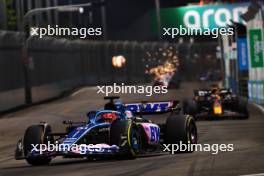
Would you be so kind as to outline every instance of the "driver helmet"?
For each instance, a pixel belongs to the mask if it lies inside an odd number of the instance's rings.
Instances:
[[[219,87],[217,85],[213,85],[212,84],[211,89],[212,94],[218,94],[219,92]]]

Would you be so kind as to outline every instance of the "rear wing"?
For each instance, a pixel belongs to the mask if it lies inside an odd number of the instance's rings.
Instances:
[[[232,89],[226,88],[227,89],[222,89],[220,90],[220,94],[227,94],[232,93]]]
[[[154,114],[165,113],[175,111],[180,111],[181,109],[179,106],[179,101],[177,100],[173,100],[175,101],[155,101],[151,102],[129,103],[125,103],[126,110],[128,110],[132,112],[134,114]]]
[[[194,90],[194,95],[197,96],[201,97],[210,96],[212,92],[211,90],[205,89],[203,90]],[[232,90],[227,88],[223,88],[225,89],[220,89],[219,92],[221,95],[232,93]]]
[[[204,97],[207,96],[211,95],[211,91],[209,90],[194,90],[194,96]]]

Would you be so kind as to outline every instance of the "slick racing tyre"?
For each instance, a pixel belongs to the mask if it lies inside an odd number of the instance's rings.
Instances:
[[[247,119],[249,118],[249,114],[247,105],[247,101],[242,98],[239,97],[237,100],[237,107],[236,105],[237,109],[237,113],[238,112],[244,115],[241,116],[242,119]]]
[[[197,130],[194,118],[192,116],[188,115],[178,115],[176,116],[172,116],[167,119],[165,129],[165,143],[168,144],[179,144],[177,145],[186,144],[184,145],[191,144],[196,144],[197,142],[198,137],[197,136]],[[183,151],[179,151],[179,150],[176,152],[181,153],[185,153],[194,152],[192,151],[187,151],[189,150]]]
[[[141,148],[141,139],[140,130],[137,125],[132,122],[132,120],[123,120],[119,121],[114,121],[111,126],[110,131],[110,141],[111,145],[115,145],[119,146],[119,151],[118,156],[117,154],[118,159],[132,159],[136,158],[137,154],[138,154]]]
[[[193,100],[186,100],[185,102],[184,100],[183,106],[184,114],[188,114],[194,116],[195,116],[198,110],[197,103]]]
[[[53,140],[48,138],[48,134],[51,133],[51,127],[48,125],[33,125],[29,127],[28,127],[24,135],[23,145],[24,151],[24,153],[26,157],[26,161],[30,164],[35,166],[42,165],[46,165],[50,163],[52,159],[51,157],[43,156],[31,156],[29,155],[32,149],[33,149],[32,144],[36,145],[37,144],[43,144],[47,143],[48,139],[50,142],[51,143],[53,143]]]

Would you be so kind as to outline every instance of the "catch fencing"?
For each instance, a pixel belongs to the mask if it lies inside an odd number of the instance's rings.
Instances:
[[[117,41],[96,41],[72,40],[49,38],[30,38],[28,41],[28,52],[26,61],[22,59],[22,49],[23,37],[21,33],[0,31],[0,111],[4,111],[25,104],[25,80],[25,76],[24,63],[28,64],[31,89],[32,103],[36,103],[59,96],[66,91],[82,86],[87,86],[104,85],[116,83],[127,83],[125,84],[145,83],[153,81],[153,77],[145,73],[146,65],[146,53],[154,53],[159,52],[161,48],[165,49],[169,47],[173,47],[173,52],[176,53],[180,60],[179,76],[184,80],[196,79],[200,72],[206,70],[206,64],[200,63],[205,54],[214,55],[215,51],[216,43],[209,43],[199,44],[187,42],[181,43],[153,42]],[[126,59],[124,66],[120,68],[114,67],[112,63],[112,57],[123,55]],[[212,60],[216,59],[213,56]]]
[[[114,82],[118,83],[125,82],[126,84],[143,83],[150,81],[150,77],[145,74],[145,66],[142,62],[146,50],[153,49],[158,45],[164,46],[168,43],[161,43],[147,42],[143,43],[120,41],[112,42],[72,40],[48,38],[41,39],[31,38],[28,42],[28,55],[27,60],[29,71],[29,75],[31,82],[32,103],[36,103],[56,97],[65,92],[81,86],[110,84]],[[25,74],[23,64],[22,49],[23,37],[20,33],[0,31],[0,111],[4,111],[25,104]],[[112,62],[112,56],[122,55],[126,58],[126,62],[124,66],[120,68],[113,67]]]
[[[22,62],[21,55],[21,50],[22,38],[21,34],[17,33],[13,33],[2,31],[0,33],[0,110],[4,110],[18,106],[23,105],[25,100],[24,95],[24,75]]]

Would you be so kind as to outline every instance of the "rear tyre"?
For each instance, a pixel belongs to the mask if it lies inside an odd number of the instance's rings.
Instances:
[[[43,125],[33,125],[29,127],[28,127],[24,135],[23,145],[24,151],[25,157],[26,155],[26,161],[30,164],[36,166],[42,165],[46,165],[50,163],[52,159],[51,157],[41,156],[30,156],[30,153],[32,149],[33,149],[32,144],[36,145],[37,144],[43,144],[47,143],[48,138],[48,134],[51,133],[51,128],[48,124],[46,127]],[[53,142],[51,139],[50,142]]]
[[[168,118],[166,122],[165,137],[165,143],[168,144],[178,144],[179,148],[181,144],[189,145],[187,144],[196,144],[198,139],[197,134],[197,130],[194,118],[192,116],[188,115],[178,115],[176,116],[172,116]],[[186,149],[187,150],[182,151],[178,150],[177,153],[186,153],[193,152],[192,150],[190,151]]]
[[[141,141],[140,130],[136,124],[135,124],[130,120],[122,120],[120,121],[114,121],[111,126],[110,131],[110,144],[119,146],[119,152],[117,156],[118,159],[135,159],[140,150],[141,146]]]
[[[243,119],[247,119],[249,118],[249,114],[247,104],[248,104],[247,101],[242,98],[239,97],[237,101],[237,111],[242,114],[244,115],[240,117]]]
[[[185,102],[184,100],[183,111],[184,109],[184,114],[188,114],[194,116],[195,116],[198,110],[197,103],[193,100],[186,100]]]

